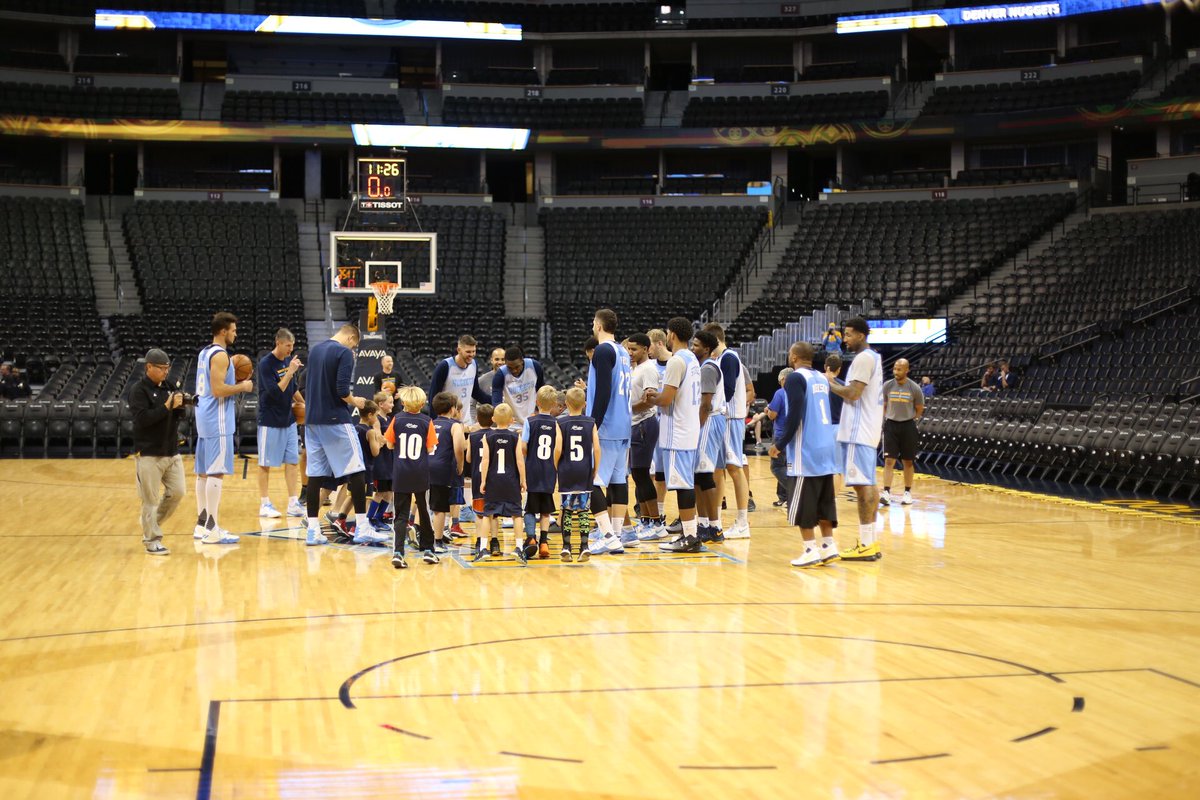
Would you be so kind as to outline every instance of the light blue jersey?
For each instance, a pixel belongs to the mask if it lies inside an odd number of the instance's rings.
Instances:
[[[784,386],[788,402],[788,420],[785,427],[784,437],[795,423],[794,433],[788,438],[786,447],[787,471],[788,476],[826,476],[839,472],[837,429],[832,423],[829,404],[829,384],[825,376],[810,368],[802,367],[789,376]]]
[[[196,395],[198,399],[195,416],[197,436],[201,438],[214,438],[233,435],[236,429],[234,396],[218,398],[214,395],[210,383],[211,359],[219,352],[227,352],[223,346],[211,344],[201,351],[198,358],[196,385]],[[224,381],[229,384],[235,383],[235,371],[230,358]]]
[[[606,388],[608,397],[598,432],[600,440],[628,440],[631,434],[632,416],[629,390],[632,377],[632,369],[628,351],[614,341],[608,340],[597,345],[590,365],[587,383],[585,415],[598,419],[596,392]],[[599,362],[607,375],[598,374],[596,366]]]

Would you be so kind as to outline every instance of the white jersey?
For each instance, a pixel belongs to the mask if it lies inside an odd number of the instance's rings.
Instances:
[[[673,373],[679,376],[679,384],[671,406],[663,410],[660,416],[659,447],[663,449],[693,451],[698,450],[700,429],[699,415],[701,400],[700,365],[690,350],[683,348],[673,354],[667,366],[665,383],[670,380]]]
[[[858,444],[874,448],[878,447],[881,436],[884,412],[883,375],[882,359],[879,353],[871,349],[864,349],[854,356],[845,381],[848,386],[856,381],[866,384],[857,402],[844,401],[837,438],[838,442]]]
[[[723,367],[728,359],[736,362],[738,375],[734,392],[728,403],[726,414],[729,419],[739,419],[744,420],[748,415],[748,410],[746,380],[746,371],[738,353],[727,349],[720,357],[720,362]]]
[[[505,365],[500,371],[503,375],[504,386],[502,400],[512,406],[514,412],[513,425],[519,429],[527,418],[537,413],[536,404],[537,383],[538,377],[533,360],[525,357],[523,370],[519,376],[514,376]]]
[[[630,397],[631,401],[635,403],[641,402],[648,387],[661,392],[662,384],[662,376],[654,360],[648,359],[633,369],[631,380]],[[656,415],[656,407],[652,406],[644,411],[634,413],[631,424],[636,425]]]
[[[710,366],[715,372],[717,384],[712,396],[710,407],[710,416],[727,416],[728,407],[724,391],[724,378],[717,360],[710,358],[701,366],[701,378],[704,378],[704,368]],[[705,387],[702,379],[701,384],[701,391],[703,395]]]
[[[460,398],[464,414],[465,425],[469,427],[475,424],[475,411],[473,401],[473,391],[477,377],[477,363],[472,359],[465,368],[459,366],[455,357],[450,357],[445,360],[449,370],[448,375],[440,391],[449,392]]]

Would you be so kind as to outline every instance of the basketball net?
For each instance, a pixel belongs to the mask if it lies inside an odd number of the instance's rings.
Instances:
[[[374,331],[378,329],[377,315],[390,315],[393,311],[393,302],[400,289],[399,284],[388,281],[371,282],[370,286],[373,296],[368,305],[367,326],[369,331]]]

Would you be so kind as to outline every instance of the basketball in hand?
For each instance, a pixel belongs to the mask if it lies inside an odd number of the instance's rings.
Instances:
[[[235,380],[239,383],[248,379],[252,376],[254,369],[253,363],[249,357],[243,354],[235,354],[232,358],[235,374]]]

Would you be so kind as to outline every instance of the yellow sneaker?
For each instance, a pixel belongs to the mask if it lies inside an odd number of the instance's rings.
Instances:
[[[877,561],[882,558],[882,554],[878,542],[865,546],[858,541],[853,548],[845,549],[840,552],[840,559],[844,561]]]

